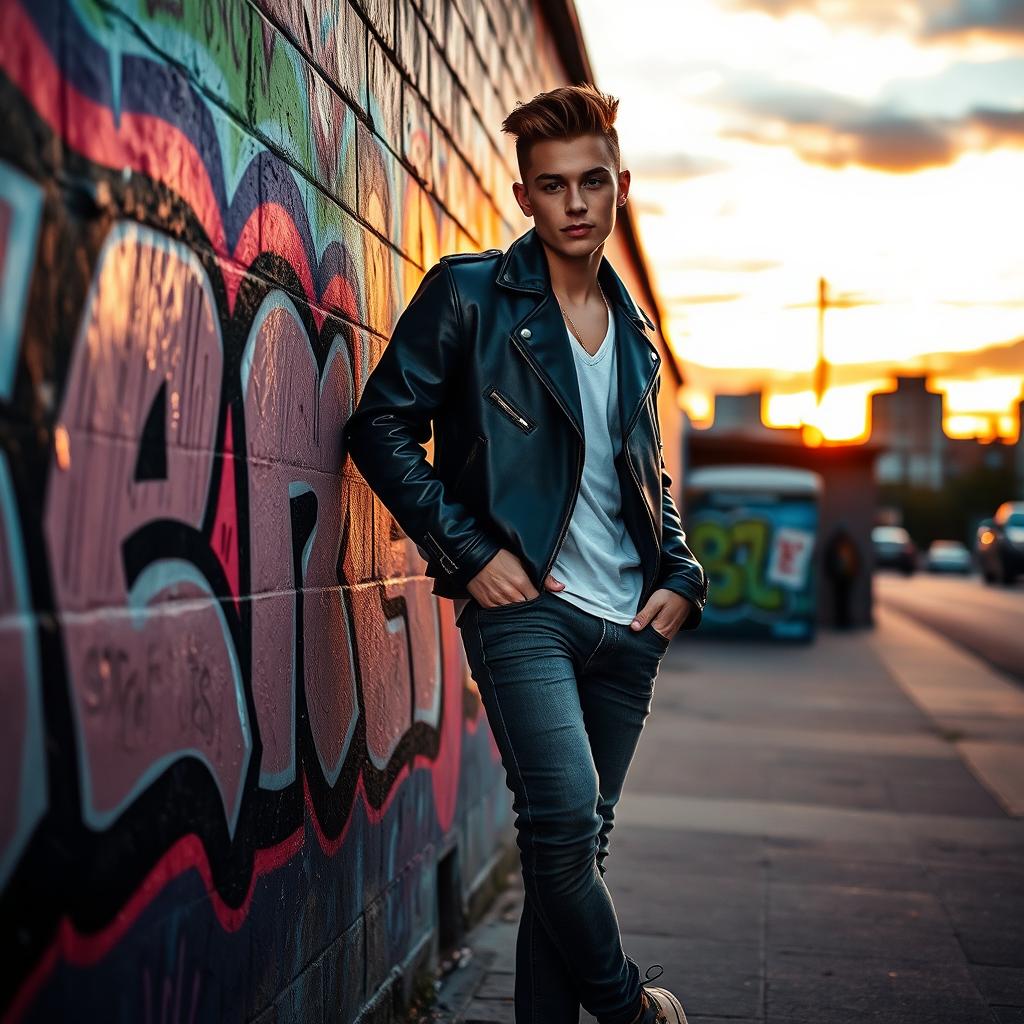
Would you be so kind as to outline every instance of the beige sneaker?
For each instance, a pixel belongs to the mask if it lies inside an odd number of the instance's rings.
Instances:
[[[645,987],[642,982],[641,995],[644,1005],[632,1024],[687,1024],[687,1019],[681,1003],[669,990],[658,987]],[[663,971],[651,978],[649,976],[651,968],[647,969],[648,980],[656,980]],[[660,970],[661,965],[652,965]]]

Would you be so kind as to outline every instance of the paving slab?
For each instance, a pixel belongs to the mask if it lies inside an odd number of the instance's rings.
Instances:
[[[991,1024],[992,1013],[974,983],[966,964],[948,963],[896,962],[887,957],[842,956],[826,953],[798,954],[786,951],[769,954],[766,1019],[771,1024],[778,1024],[779,1020],[809,1024],[864,1024],[953,1024]]]
[[[971,965],[970,970],[975,983],[982,994],[993,1006],[1024,1008],[1024,968],[1017,968],[982,965]]]

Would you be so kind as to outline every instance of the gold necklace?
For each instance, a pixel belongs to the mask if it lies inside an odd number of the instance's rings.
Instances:
[[[572,330],[573,334],[582,347],[590,354],[583,342],[578,331],[559,301],[559,306],[562,313]],[[601,286],[598,282],[598,288],[607,310],[610,319],[611,315],[610,306]]]

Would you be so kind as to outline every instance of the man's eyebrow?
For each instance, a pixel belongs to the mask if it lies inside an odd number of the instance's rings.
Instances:
[[[545,179],[559,180],[563,180],[564,176],[556,173],[541,173],[536,176],[534,180],[538,182]],[[585,177],[593,175],[597,173],[607,173],[607,167],[597,166],[581,173],[580,177]]]

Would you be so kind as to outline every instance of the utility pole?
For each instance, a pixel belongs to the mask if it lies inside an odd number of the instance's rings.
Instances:
[[[814,375],[814,389],[816,401],[816,409],[820,407],[827,384],[828,365],[824,353],[824,321],[825,311],[828,306],[827,281],[824,277],[820,277],[818,285],[818,320],[817,343],[817,358]]]
[[[802,417],[802,436],[805,444],[816,447],[824,442],[824,435],[820,425],[820,410],[824,394],[827,388],[828,365],[824,355],[824,315],[828,305],[827,280],[820,276],[818,283],[818,309],[817,356],[813,376],[813,387],[815,398],[814,413],[809,417]]]

